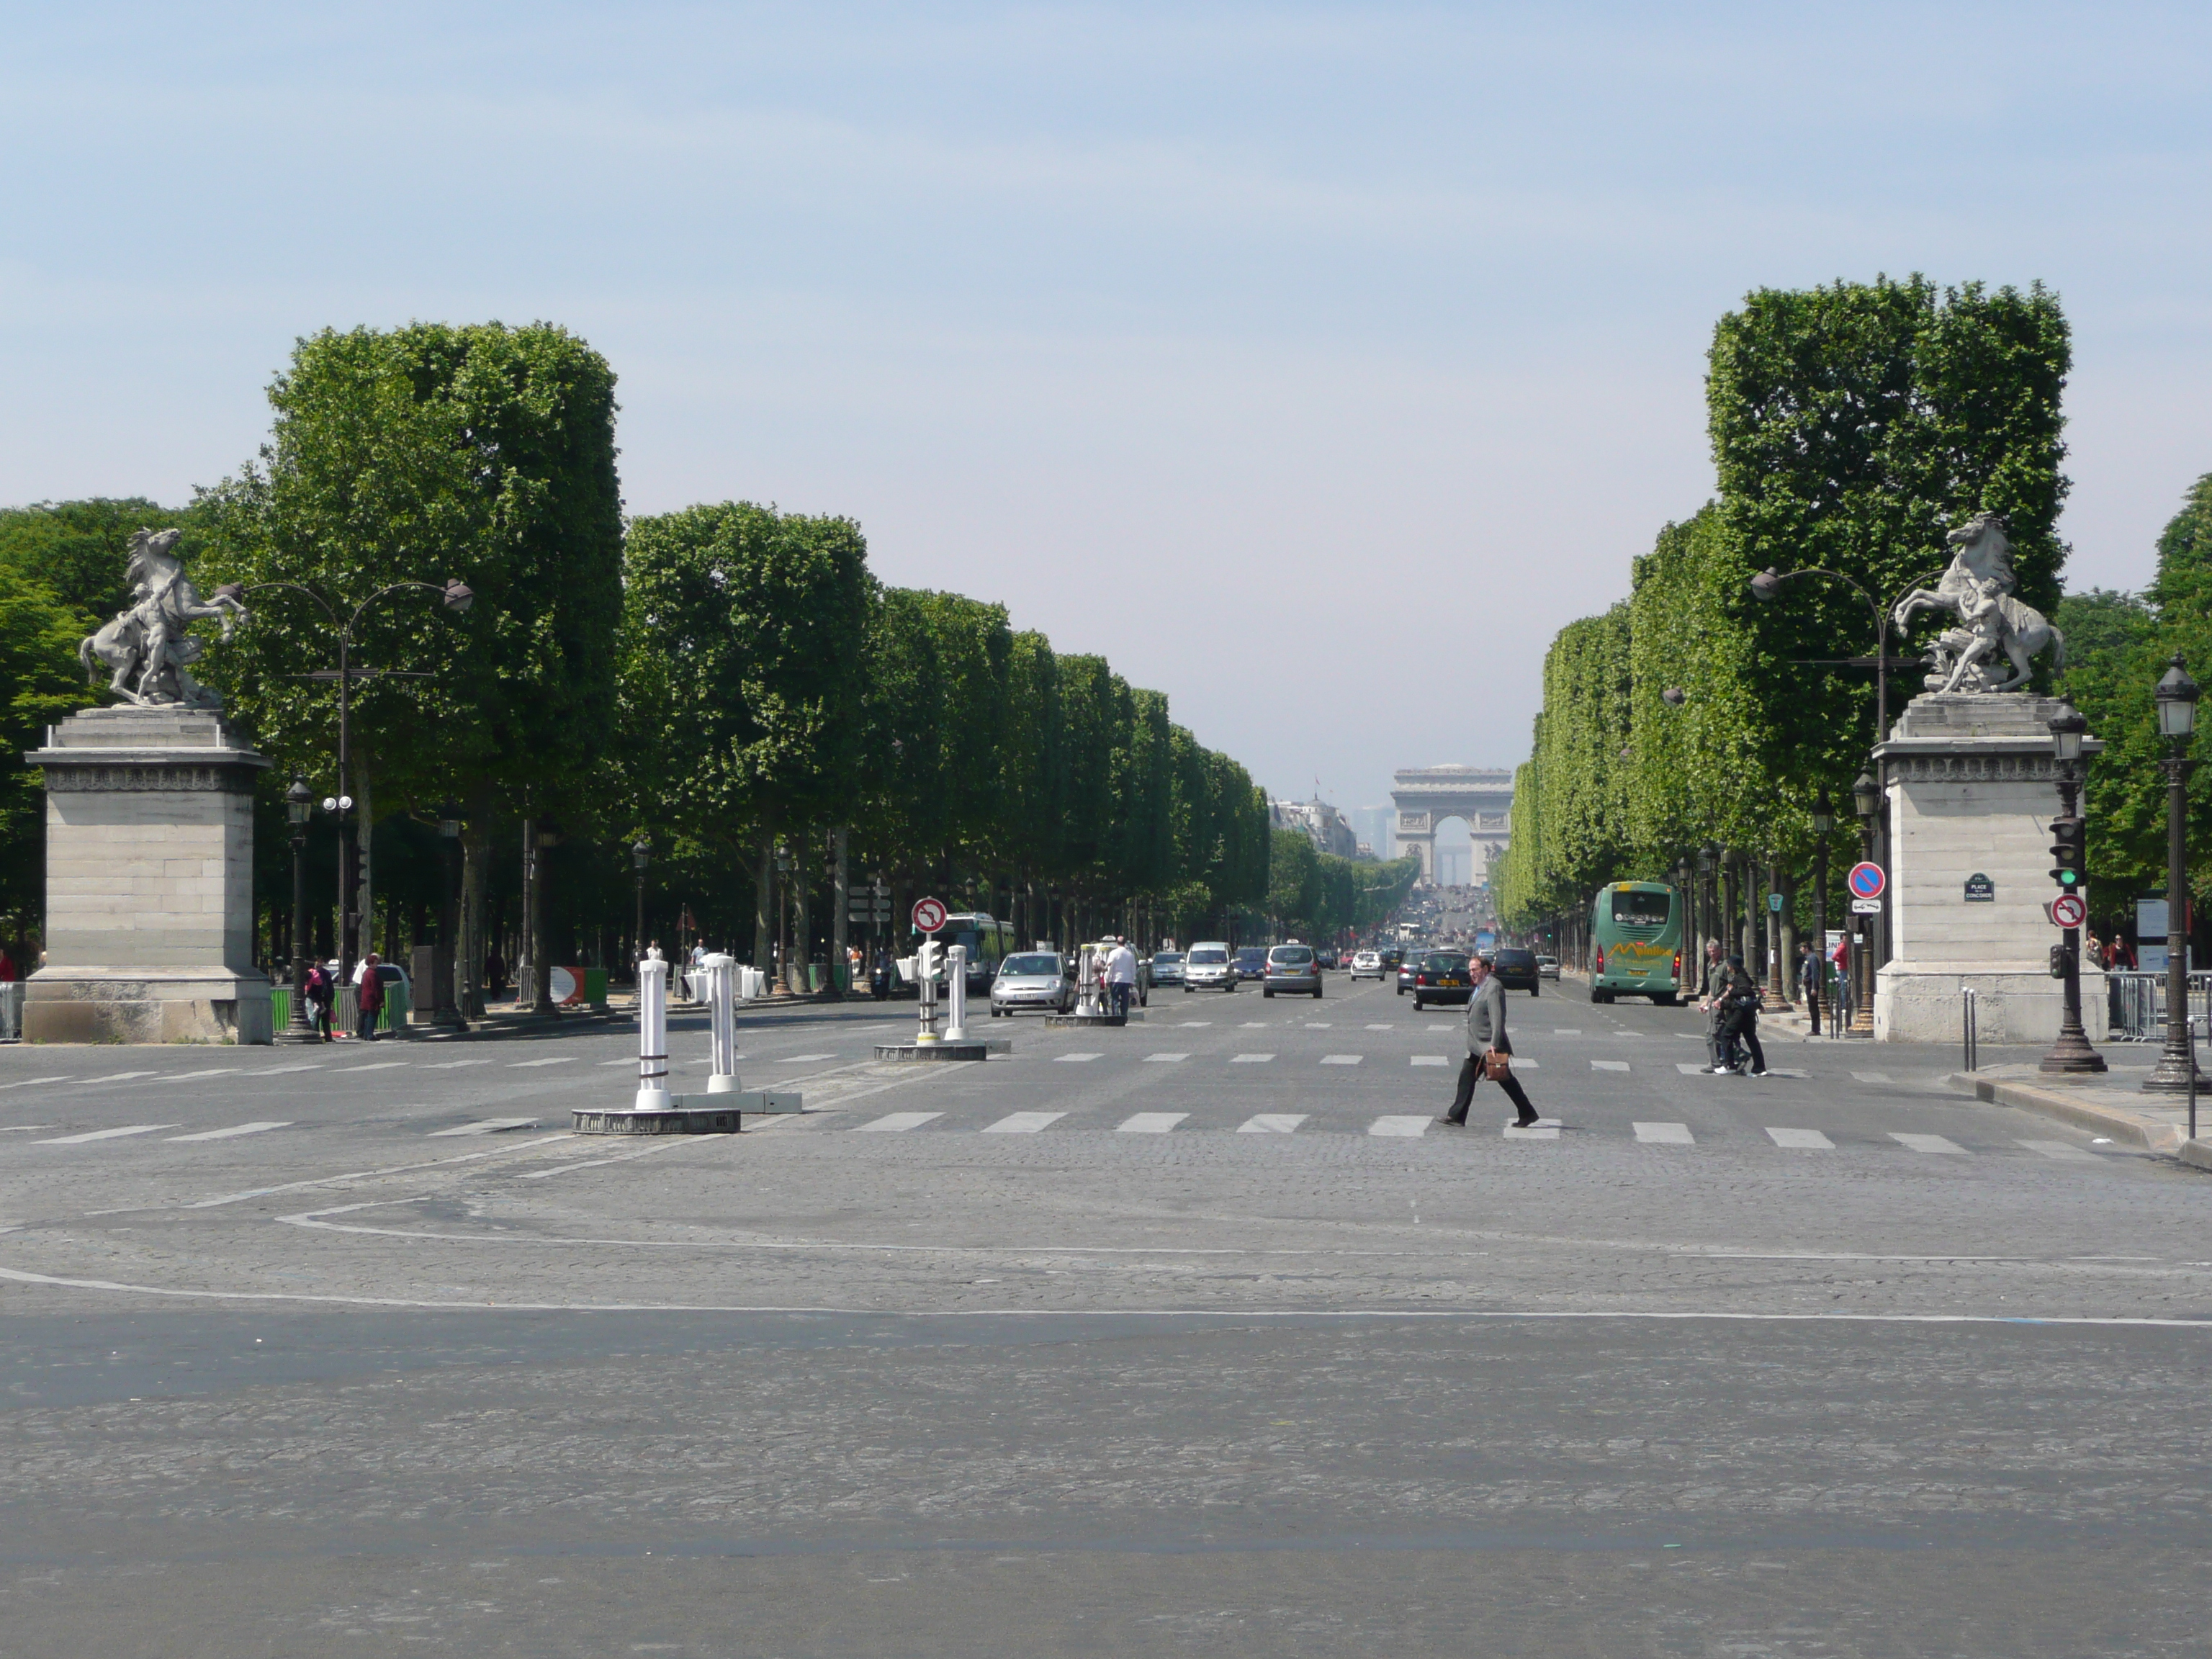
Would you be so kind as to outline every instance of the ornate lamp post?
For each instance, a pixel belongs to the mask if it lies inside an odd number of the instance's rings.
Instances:
[[[2187,1006],[2189,908],[2186,849],[2186,781],[2195,764],[2186,753],[2192,737],[2199,686],[2186,672],[2183,657],[2177,653],[2154,692],[2160,734],[2169,741],[2169,756],[2163,764],[2167,781],[2168,872],[2167,877],[2167,1014],[2166,1042],[2160,1062],[2141,1086],[2148,1092],[2192,1092],[2203,1084],[2196,1071]]]
[[[644,936],[646,873],[651,860],[651,844],[648,838],[641,835],[631,846],[635,878],[635,925],[634,935],[634,951],[637,960],[642,960],[647,948]]]
[[[2082,871],[2080,866],[2083,826],[2077,814],[2077,797],[2081,781],[2081,761],[2087,722],[2072,706],[2062,703],[2060,712],[2047,722],[2052,734],[2062,812],[2052,830],[2060,862],[2054,872],[2063,895],[2078,895]],[[2068,926],[2056,955],[2063,986],[2063,1013],[2061,1033],[2051,1051],[2039,1064],[2045,1073],[2081,1074],[2105,1073],[2107,1064],[2087,1042],[2081,1015],[2080,964],[2080,928]]]
[[[293,876],[291,990],[286,1029],[276,1040],[287,1044],[320,1041],[307,1014],[306,983],[308,969],[305,860],[304,854],[307,825],[314,804],[313,794],[304,778],[296,773],[284,797],[289,826]]]
[[[1704,969],[1704,946],[1706,939],[1717,937],[1717,894],[1712,884],[1720,852],[1717,844],[1709,842],[1698,849],[1697,861],[1699,876],[1699,901],[1701,927],[1704,937],[1699,940],[1698,972],[1702,985]]]
[[[1821,787],[1810,817],[1816,838],[1815,863],[1815,947],[1819,966],[1809,1011],[1811,1035],[1819,1036],[1821,1007],[1828,967],[1826,920],[1826,900],[1828,882],[1827,838],[1835,824],[1835,811],[1826,785]]]
[[[528,927],[531,952],[531,1014],[558,1018],[559,1011],[550,995],[552,966],[545,921],[544,854],[562,842],[562,833],[556,820],[548,816],[537,821],[529,850],[528,890]]]
[[[441,1025],[465,1025],[458,1004],[458,988],[462,977],[459,938],[459,842],[464,825],[463,808],[450,798],[441,805],[438,823],[442,850],[443,898],[441,909],[438,965],[433,973],[434,1021]]]
[[[1851,955],[1853,1006],[1849,1034],[1854,1036],[1870,1038],[1874,1033],[1874,975],[1872,916],[1861,916]],[[1882,790],[1869,771],[1862,771],[1853,786],[1855,808],[1861,823],[1862,860],[1871,861],[1874,852],[1875,821],[1881,805]]]

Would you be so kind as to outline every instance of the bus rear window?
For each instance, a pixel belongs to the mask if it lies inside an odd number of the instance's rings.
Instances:
[[[1612,917],[1614,922],[1644,927],[1663,926],[1670,918],[1672,896],[1669,892],[1632,890],[1616,890],[1612,895]]]

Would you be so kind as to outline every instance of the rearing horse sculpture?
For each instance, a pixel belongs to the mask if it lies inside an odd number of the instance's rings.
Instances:
[[[79,654],[89,678],[96,682],[95,658],[113,671],[110,690],[126,701],[143,707],[177,704],[212,709],[222,706],[218,694],[195,680],[185,665],[198,658],[202,647],[186,631],[191,620],[220,617],[225,641],[248,611],[240,594],[227,586],[203,602],[173,550],[182,532],[141,529],[131,535],[127,576],[135,595],[134,605],[81,642]]]
[[[1948,610],[1963,624],[1940,635],[1934,647],[1936,670],[1925,681],[1929,690],[2009,690],[2025,684],[2032,675],[2032,659],[2047,647],[2055,647],[2054,667],[2065,665],[2064,637],[2039,611],[2011,596],[2015,583],[2005,520],[2000,514],[1982,513],[1949,532],[1946,542],[1957,550],[1936,589],[1917,588],[1897,603],[1891,619],[1901,635],[1911,617],[1924,610]],[[1983,661],[1995,649],[2001,649],[2014,666],[2013,675],[2001,681],[1986,679]]]

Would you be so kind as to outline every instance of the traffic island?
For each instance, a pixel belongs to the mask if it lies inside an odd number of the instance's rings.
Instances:
[[[1047,1015],[1045,1023],[1048,1029],[1078,1029],[1107,1027],[1121,1028],[1133,1022],[1140,1022],[1146,1018],[1140,1011],[1132,1010],[1127,1015],[1118,1016],[1101,1012],[1085,1012],[1080,1010],[1068,1013]]]
[[[670,1096],[672,1105],[661,1109],[577,1108],[572,1114],[572,1131],[580,1134],[638,1136],[741,1133],[744,1115],[802,1112],[804,1109],[800,1095],[768,1091],[743,1091],[708,1096]]]
[[[876,1060],[897,1062],[984,1061],[992,1052],[1011,1053],[1012,1043],[1006,1040],[953,1041],[941,1040],[933,1042],[912,1042],[875,1045],[873,1053]]]

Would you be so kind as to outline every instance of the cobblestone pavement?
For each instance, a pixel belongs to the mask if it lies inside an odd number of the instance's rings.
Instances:
[[[0,1050],[0,1303],[9,1390],[0,1652],[830,1653],[2168,1653],[2201,1642],[2207,1484],[2199,1430],[2212,1299],[2207,1176],[1942,1087],[1952,1051],[1777,1040],[1765,1079],[1705,1075],[1695,1014],[1547,994],[1510,1004],[1519,1066],[1546,1123],[1512,1137],[1486,1085],[1468,1131],[1435,1127],[1462,1052],[1459,1014],[1334,981],[1321,1001],[1165,993],[1127,1030],[1048,1033],[1038,1021],[975,1023],[1015,1049],[980,1066],[877,1065],[871,1049],[912,1018],[873,1005],[749,1012],[741,1030],[747,1085],[802,1089],[815,1111],[729,1136],[641,1144],[568,1134],[569,1109],[628,1097],[635,1037],[609,1027],[291,1050]],[[704,1033],[682,1017],[676,1054],[703,1072]]]

